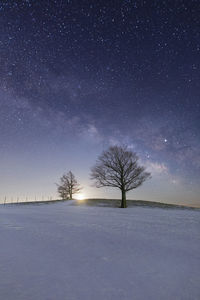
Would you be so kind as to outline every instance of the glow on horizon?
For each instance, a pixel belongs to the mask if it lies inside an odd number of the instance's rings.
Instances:
[[[86,198],[84,194],[81,193],[79,194],[74,198],[77,200],[85,200]]]

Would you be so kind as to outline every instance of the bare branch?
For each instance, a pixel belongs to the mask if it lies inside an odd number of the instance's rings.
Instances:
[[[129,191],[140,186],[146,180],[150,177],[150,173],[146,172],[144,167],[138,165],[138,158],[137,154],[133,152],[128,150],[126,146],[118,147],[120,146],[114,146],[103,152],[99,157],[96,162],[95,166],[91,170],[91,179],[95,181],[95,184],[98,188],[106,186],[115,187],[119,188],[124,194]]]
[[[57,184],[58,188],[58,192],[62,199],[72,199],[73,195],[74,194],[78,193],[82,189],[75,178],[74,174],[70,171],[68,173],[63,175],[60,179],[60,184]]]

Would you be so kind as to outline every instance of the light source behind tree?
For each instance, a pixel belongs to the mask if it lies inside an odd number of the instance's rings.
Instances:
[[[62,199],[68,199],[72,200],[73,196],[73,194],[79,193],[82,188],[80,186],[75,178],[74,174],[70,171],[68,173],[63,175],[60,179],[60,184],[57,184],[58,189],[57,189],[59,194]]]

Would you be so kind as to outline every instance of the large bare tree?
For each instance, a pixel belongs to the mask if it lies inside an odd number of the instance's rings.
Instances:
[[[81,188],[76,179],[75,178],[74,174],[70,171],[68,173],[63,175],[60,179],[60,183],[58,184],[57,185],[58,189],[57,187],[58,192],[62,199],[68,199],[72,200],[73,196],[73,194],[79,193],[81,189]]]
[[[127,207],[126,200],[126,194],[127,192],[140,186],[146,179],[150,177],[150,173],[146,172],[144,167],[138,165],[138,158],[137,154],[133,152],[128,150],[127,146],[111,146],[108,150],[103,152],[98,158],[96,163],[91,172],[91,179],[95,180],[95,184],[97,188],[104,187],[115,187],[120,189],[122,194],[121,207],[123,208]]]

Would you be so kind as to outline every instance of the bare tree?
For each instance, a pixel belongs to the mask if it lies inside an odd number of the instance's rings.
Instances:
[[[146,172],[144,167],[138,165],[138,158],[137,154],[133,152],[128,150],[127,146],[111,146],[108,150],[103,152],[99,157],[95,165],[91,171],[91,179],[95,180],[95,184],[97,188],[109,186],[110,187],[115,187],[120,189],[122,194],[121,207],[123,208],[127,207],[126,202],[126,192],[127,192],[140,186],[146,179],[150,177],[150,173]]]
[[[58,190],[57,188],[59,195],[60,195],[62,199],[68,199],[72,200],[73,194],[79,193],[81,189],[81,188],[76,179],[75,178],[74,174],[70,171],[68,173],[63,175],[60,179],[60,184],[57,184]]]

